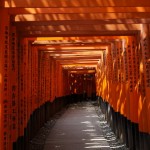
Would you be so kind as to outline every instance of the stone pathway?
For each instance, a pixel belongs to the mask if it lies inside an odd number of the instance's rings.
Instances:
[[[60,112],[57,114],[48,122],[45,125],[39,132],[35,138],[31,141],[31,150],[82,150],[86,149],[93,150],[97,149],[100,150],[112,150],[110,149],[119,150],[127,150],[127,148],[122,144],[119,141],[115,136],[111,130],[109,126],[105,120],[105,118],[98,106],[94,105],[92,105],[96,103],[90,102],[80,102],[82,103],[73,104],[68,107],[69,108],[64,111]]]

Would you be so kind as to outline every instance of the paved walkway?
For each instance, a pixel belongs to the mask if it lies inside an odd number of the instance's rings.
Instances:
[[[45,142],[44,150],[82,150],[87,149],[91,150],[100,149],[105,150],[109,150],[111,149],[109,145],[108,141],[103,134],[102,128],[99,126],[104,122],[100,122],[100,119],[96,112],[95,107],[89,102],[84,102],[82,103],[74,104],[69,107],[56,122],[52,129],[51,129],[46,141]]]

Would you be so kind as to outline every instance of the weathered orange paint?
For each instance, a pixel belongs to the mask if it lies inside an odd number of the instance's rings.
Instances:
[[[16,142],[18,137],[18,60],[17,62],[18,58],[17,44],[17,40],[18,42],[17,37],[16,29],[15,27],[11,27],[10,34],[10,39],[11,37],[10,42],[10,70],[11,80],[10,84],[11,92],[10,90],[11,99],[11,103],[10,107],[11,111],[10,110],[11,120],[10,119],[11,126],[11,140],[12,142]]]
[[[12,150],[11,144],[12,146],[12,141],[10,141],[11,132],[10,125],[11,120],[10,116],[11,110],[10,106],[11,104],[10,100],[11,96],[10,92],[11,88],[9,81],[10,81],[10,43],[9,38],[10,40],[9,33],[10,33],[9,20],[10,19],[7,11],[1,8],[0,13],[2,15],[0,19],[0,121],[1,119],[0,124],[0,149]]]

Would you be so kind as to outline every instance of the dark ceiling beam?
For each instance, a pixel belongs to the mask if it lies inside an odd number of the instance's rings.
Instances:
[[[60,62],[60,64],[64,64],[62,65],[73,63],[81,63],[79,64],[88,63],[86,64],[95,63],[97,64],[100,59],[92,59],[88,60],[85,59],[81,60],[76,60],[78,61],[72,60],[66,60],[68,61],[62,60],[64,61],[60,60],[56,60]]]
[[[86,31],[74,31],[58,32],[60,33],[56,32],[51,32],[47,31],[43,32],[43,31],[34,32],[30,31],[26,32],[23,31],[18,33],[20,36],[25,37],[56,37],[61,36],[65,37],[72,36],[130,36],[139,34],[140,31],[139,30],[123,31],[125,30],[113,31],[88,31],[84,30]]]
[[[22,28],[30,26],[30,27],[35,26],[52,26],[69,25],[79,25],[77,24],[84,25],[91,25],[108,24],[140,24],[145,23],[150,24],[150,18],[144,19],[146,18],[140,19],[136,19],[136,18],[134,19],[108,19],[104,20],[106,19],[100,20],[61,20],[53,21],[55,20],[45,21],[24,21],[12,22],[12,25],[16,26],[18,28]]]
[[[52,57],[55,58],[57,60],[74,60],[83,59],[81,60],[88,59],[101,59],[101,55],[97,56],[99,55],[95,56],[91,56],[87,55],[88,56],[84,56],[80,55],[82,56],[78,56],[66,57]]]
[[[82,43],[75,44],[77,43],[67,44],[62,44],[64,43],[60,44],[48,44],[50,45],[46,44],[48,45],[42,44],[34,44],[31,46],[37,46],[40,51],[42,48],[55,48],[57,50],[61,50],[61,48],[64,50],[68,48],[73,47],[73,50],[77,49],[77,50],[81,48],[82,47],[86,49],[88,47],[91,49],[90,47],[93,47],[93,50],[95,47],[95,49],[104,47],[105,46],[110,46],[111,42],[114,42],[110,40],[110,43],[109,41],[105,42],[106,41],[100,42],[98,42],[94,43],[94,42],[82,44]]]
[[[45,50],[42,52],[49,52],[51,54],[59,54],[57,53],[62,54],[66,54],[73,53],[77,53],[82,52],[80,53],[85,52],[92,52],[90,53],[95,52],[103,51],[106,49],[100,49],[94,50],[96,49],[84,50],[74,50],[70,49],[70,50],[65,51],[67,50],[61,50],[57,51],[57,50],[52,51],[48,50],[45,51]]]
[[[67,62],[69,63],[65,62],[67,63],[60,62],[61,65],[83,65],[81,66],[90,65],[95,65],[96,66],[98,62],[99,61],[94,61],[96,62],[82,62],[84,63],[76,62],[77,63],[71,62]],[[91,70],[90,68],[89,70]]]
[[[35,26],[21,27],[21,26],[17,28],[17,30],[19,33],[23,31],[23,32],[27,32],[32,33],[32,32],[37,33],[44,32],[42,33],[47,32],[55,32],[57,35],[57,33],[70,32],[76,32],[74,33],[82,31],[82,32],[84,31],[91,32],[95,32],[112,31],[118,31],[122,30],[127,31],[136,30],[140,30],[141,28],[141,24],[107,24],[91,25],[82,25],[78,24],[80,25],[69,25],[63,26],[65,25],[55,26]]]

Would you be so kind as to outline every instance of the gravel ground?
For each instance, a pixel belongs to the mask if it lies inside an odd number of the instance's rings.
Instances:
[[[58,118],[59,119],[61,116],[65,111],[65,109],[64,109],[62,110],[56,114],[51,118],[50,119],[50,120],[46,122],[42,128],[41,128],[37,134],[30,142],[30,147],[29,145],[30,150],[43,150],[44,148],[45,142],[51,130],[55,124]]]
[[[105,119],[105,115],[104,115],[99,107],[94,103],[95,106],[94,106],[97,113],[99,117],[100,123],[100,128],[102,129],[104,136],[107,140],[107,141],[109,144],[111,149],[116,150],[129,150],[126,146],[125,144],[121,143],[122,142],[118,139],[116,137],[114,133],[109,125]]]
[[[109,144],[111,149],[116,150],[128,150],[125,145],[121,143],[119,139],[118,140],[108,124],[103,113],[101,111],[99,107],[98,107],[96,102],[81,102],[79,103],[70,105],[69,108],[73,106],[79,107],[88,106],[94,107],[97,114],[99,118],[99,127],[101,128],[103,135]],[[51,129],[52,129],[56,122],[66,110],[66,108],[64,109],[55,115],[46,123],[45,124],[39,131],[35,137],[30,141],[30,150],[42,150],[44,149],[44,145],[47,138],[50,133]],[[100,148],[101,150],[104,148]]]

